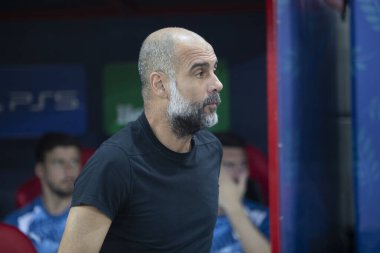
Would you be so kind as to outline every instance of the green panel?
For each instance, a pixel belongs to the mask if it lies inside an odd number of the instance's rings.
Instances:
[[[141,94],[141,84],[137,68],[137,63],[131,63],[109,64],[105,66],[104,73],[103,87],[104,95],[103,102],[104,100],[104,128],[106,133],[110,135],[114,133],[131,121],[135,120],[143,110],[143,102]],[[219,123],[210,130],[214,132],[221,131],[228,131],[230,127],[229,103],[229,76],[227,64],[221,60],[218,64],[218,68],[216,73],[218,77],[223,84],[223,89],[221,93],[221,98],[222,102],[218,108]]]
[[[104,71],[103,89],[104,93],[104,126],[106,133],[110,135],[114,133],[131,121],[136,120],[143,110],[143,102],[141,92],[141,84],[138,72],[137,63],[133,63],[113,64],[106,65]]]
[[[226,62],[224,61],[219,60],[217,69],[216,74],[223,85],[223,88],[220,94],[222,102],[218,108],[217,111],[219,120],[217,124],[209,130],[213,132],[222,132],[229,131],[230,129],[230,95],[229,86],[230,88],[229,81],[230,81],[228,67]]]

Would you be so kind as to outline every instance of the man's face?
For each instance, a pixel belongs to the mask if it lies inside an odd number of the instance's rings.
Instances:
[[[221,169],[222,169],[236,182],[237,182],[243,178],[247,178],[243,176],[248,174],[248,167],[246,154],[244,149],[240,147],[223,147],[223,153],[222,164]]]
[[[216,124],[218,120],[216,110],[221,101],[219,95],[220,91],[223,87],[219,80],[214,73],[217,67],[217,59],[211,46],[204,41],[186,41],[177,45],[177,51],[176,80],[170,80],[170,94],[167,114],[173,130],[179,137],[183,137],[187,135],[192,135],[201,128],[210,127]]]
[[[49,190],[54,194],[60,197],[67,197],[71,195],[73,191],[74,187],[74,182],[79,174],[80,170],[80,151],[78,148],[71,146],[60,146],[56,147],[45,154],[45,158],[42,163],[38,164],[39,176],[42,183],[46,185]]]

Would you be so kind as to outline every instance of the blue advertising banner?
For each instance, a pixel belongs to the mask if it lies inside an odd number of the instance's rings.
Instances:
[[[0,138],[20,138],[35,137],[49,131],[62,131],[71,134],[83,134],[86,129],[85,86],[85,77],[84,68],[80,65],[19,65],[15,66],[0,66]]]
[[[352,2],[352,39],[353,77],[353,123],[354,129],[353,133],[354,143],[354,171],[356,187],[356,227],[357,253],[374,252],[380,252],[380,204],[378,197],[380,190],[380,137],[379,133],[380,123],[380,17],[380,0],[358,0]]]

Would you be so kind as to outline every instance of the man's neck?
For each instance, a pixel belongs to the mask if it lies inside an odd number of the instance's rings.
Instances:
[[[67,197],[60,197],[52,193],[45,193],[47,194],[43,194],[42,198],[44,203],[44,205],[48,212],[53,215],[57,215],[61,214],[70,207],[71,201],[71,196]]]
[[[148,122],[153,132],[158,140],[166,147],[171,150],[175,152],[182,153],[188,153],[191,149],[191,142],[192,136],[190,135],[183,137],[179,138],[172,130],[170,125],[166,118],[166,115],[157,116],[157,114],[153,115],[153,113],[145,112]]]

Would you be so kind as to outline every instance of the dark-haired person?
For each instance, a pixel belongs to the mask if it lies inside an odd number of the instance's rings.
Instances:
[[[239,137],[230,133],[217,133],[216,135],[223,145],[223,155],[219,181],[219,212],[214,232],[212,247],[211,253],[270,253],[269,234],[269,215],[267,207],[249,199],[243,197],[245,196],[248,177],[248,165],[245,147],[245,142]]]
[[[79,143],[74,137],[61,133],[48,133],[39,140],[35,152],[36,156],[35,173],[40,180],[42,189],[42,195],[38,197],[24,207],[12,213],[5,218],[4,222],[9,224],[15,226],[30,238],[39,253],[52,253],[57,252],[60,241],[62,237],[71,202],[74,186],[74,182],[80,172],[81,156],[81,148]]]
[[[76,182],[73,197],[73,201],[62,241],[59,249],[60,253],[116,252],[151,253],[157,252],[174,253],[209,253],[212,239],[212,234],[216,219],[218,204],[218,178],[222,153],[220,142],[206,129],[216,124],[218,120],[216,111],[220,101],[219,95],[222,85],[215,73],[217,66],[217,58],[211,45],[199,35],[186,29],[170,27],[158,30],[149,35],[142,44],[138,63],[144,103],[144,111],[140,117],[104,142],[87,164]]]

